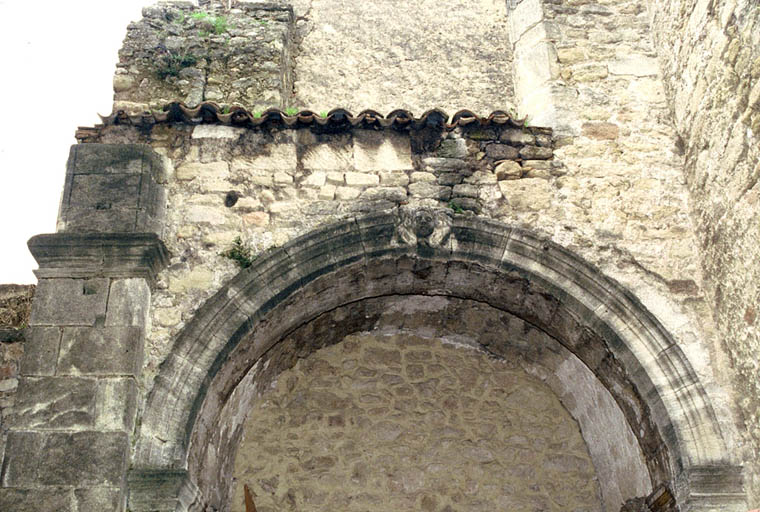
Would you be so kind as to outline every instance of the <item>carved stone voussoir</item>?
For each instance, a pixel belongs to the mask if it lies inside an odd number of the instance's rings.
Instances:
[[[440,247],[447,243],[451,232],[452,216],[450,212],[446,210],[429,208],[418,208],[414,209],[400,209],[396,227],[396,231],[394,239],[397,244],[416,245],[424,245],[432,247]]]
[[[75,278],[106,277],[142,277],[152,283],[158,273],[169,263],[169,253],[164,244],[155,233],[92,233],[86,234],[66,233],[36,235],[28,241],[28,247],[40,267],[35,273],[39,279],[64,277]]]

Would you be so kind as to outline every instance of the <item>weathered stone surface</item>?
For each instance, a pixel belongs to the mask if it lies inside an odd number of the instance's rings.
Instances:
[[[616,124],[607,122],[589,122],[583,124],[582,129],[583,136],[584,135],[591,138],[602,140],[613,140],[618,138],[620,130]]]
[[[553,157],[553,152],[551,148],[527,145],[520,149],[519,154],[520,157],[527,160],[540,160],[549,159]]]
[[[417,182],[409,185],[408,189],[410,194],[416,197],[446,200],[451,197],[451,188],[438,185],[434,183],[424,182]]]
[[[51,510],[63,512],[73,512],[77,510],[72,490],[65,488],[47,488],[21,489],[2,487],[0,490],[0,510],[18,512],[35,512]]]
[[[116,279],[111,282],[108,300],[105,324],[107,326],[135,326],[142,327],[146,325],[148,318],[148,310],[150,302],[150,290],[145,279]]]
[[[182,181],[187,181],[199,178],[210,178],[225,179],[229,177],[229,165],[225,162],[212,162],[210,163],[186,163],[176,168],[175,175],[176,179]]]
[[[512,146],[504,144],[490,144],[486,146],[486,155],[491,158],[498,160],[514,160],[518,158],[519,150]]]
[[[354,153],[355,169],[365,172],[388,171],[401,171],[413,169],[410,144],[408,137],[397,135],[384,134],[365,130],[354,133]]]
[[[298,102],[318,112],[341,106],[356,114],[367,108],[373,108],[385,115],[398,108],[406,108],[419,115],[432,108],[441,108],[451,116],[463,107],[482,115],[509,105],[512,96],[511,47],[507,31],[506,5],[482,0],[471,1],[455,0],[444,9],[434,1],[424,0],[415,4],[394,4],[392,15],[383,4],[349,4],[334,0],[314,4],[305,0],[296,0],[293,5],[297,15],[305,18],[299,26],[305,35],[296,58],[297,79],[295,91]],[[399,39],[397,27],[399,20],[404,20],[404,35]],[[451,27],[451,12],[456,12],[459,23]],[[356,34],[356,24],[360,19],[363,29],[362,35]],[[429,27],[449,26],[447,31],[440,32]]]
[[[519,179],[523,173],[522,167],[516,162],[510,161],[506,161],[497,165],[494,170],[498,181],[515,179]]]
[[[371,186],[379,184],[379,176],[372,174],[368,174],[357,172],[346,172],[345,175],[345,181],[348,186],[357,187],[362,187]]]
[[[153,283],[157,273],[168,263],[168,253],[166,247],[155,233],[57,233],[32,237],[27,245],[40,266],[36,273],[41,280],[49,278],[84,278],[105,276],[118,278],[139,277]],[[89,289],[84,294],[91,294]]]
[[[129,492],[128,509],[135,512],[174,512],[181,501],[183,487],[187,487],[187,471],[181,470],[146,470],[138,471],[133,470],[128,474]]]
[[[24,356],[21,360],[20,365],[20,374],[37,376],[48,375],[53,375],[56,369],[61,336],[61,329],[57,327],[32,327],[27,330],[26,338]]]
[[[117,487],[92,487],[94,488],[77,489],[73,492],[77,503],[77,512],[100,512],[120,509],[123,499],[123,492],[121,488]]]
[[[138,376],[142,363],[144,331],[143,327],[134,327],[120,326],[118,327],[96,327],[84,328],[72,327],[63,329],[63,334],[60,344],[60,352],[57,365],[57,375],[127,375]]]
[[[134,232],[156,230],[156,224],[163,218],[165,206],[165,195],[162,185],[166,172],[164,160],[148,146],[132,144],[93,144],[73,145],[70,153],[58,227],[59,231],[82,232],[105,232],[109,231]]]
[[[352,170],[354,162],[353,159],[353,147],[348,140],[337,143],[324,143],[307,146],[302,159],[303,165],[305,170],[339,171]]]
[[[553,193],[550,186],[545,180],[534,178],[523,178],[525,179],[499,181],[499,188],[502,194],[511,207],[519,209],[540,210],[547,208],[551,205]]]
[[[58,429],[63,430],[98,429],[118,430],[131,432],[135,407],[136,389],[133,379],[95,379],[72,377],[27,377],[21,380],[14,411],[13,425],[15,429],[24,430]]]
[[[72,486],[103,486],[120,487],[127,464],[129,443],[127,433],[84,432],[58,433],[11,432],[8,436],[4,466],[4,484],[10,487],[35,487],[39,485]]]
[[[79,325],[90,326],[95,324],[96,319],[105,316],[107,298],[110,284],[108,279],[41,279],[38,284],[30,318],[30,325]],[[60,304],[65,304],[66,308],[59,308]]]
[[[179,100],[193,106],[206,99],[223,104],[243,104],[253,109],[262,110],[275,106],[283,107],[293,88],[291,57],[294,33],[293,14],[290,6],[244,2],[231,12],[226,4],[204,4],[202,10],[188,3],[176,2],[152,7],[143,11],[144,19],[132,24],[121,51],[114,88],[114,107],[134,112],[151,109],[159,110],[168,101]],[[255,78],[250,73],[255,68]],[[202,124],[201,135],[206,130]]]

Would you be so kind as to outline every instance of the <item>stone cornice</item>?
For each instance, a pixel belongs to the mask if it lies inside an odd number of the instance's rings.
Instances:
[[[35,273],[39,279],[47,278],[124,277],[141,277],[153,283],[158,273],[169,263],[169,253],[164,244],[155,233],[58,233],[37,235],[28,240],[28,247],[40,267]]]

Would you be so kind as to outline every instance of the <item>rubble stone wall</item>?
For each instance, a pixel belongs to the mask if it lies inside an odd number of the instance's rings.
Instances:
[[[200,9],[190,2],[171,2],[143,9],[143,20],[129,24],[114,78],[114,109],[140,113],[147,110],[159,110],[172,101],[183,101],[189,105],[196,105],[203,101],[211,101],[227,105],[243,105],[254,110],[278,107],[284,108],[290,104],[293,85],[293,65],[294,20],[292,8],[285,4],[236,2],[235,8],[230,10],[218,2],[205,3]]]
[[[529,509],[602,511],[595,471],[578,427],[549,387],[520,368],[515,362],[496,359],[465,345],[448,344],[410,334],[380,335],[352,334],[339,343],[320,350],[279,375],[276,382],[256,402],[250,412],[238,450],[234,476],[237,483],[231,510],[243,512],[243,482],[255,493],[256,510],[263,512],[287,510],[375,510],[476,511]]]

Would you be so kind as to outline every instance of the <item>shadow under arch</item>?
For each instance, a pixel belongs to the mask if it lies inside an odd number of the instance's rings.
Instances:
[[[681,349],[650,312],[635,297],[574,254],[529,232],[477,217],[458,215],[446,210],[408,208],[354,218],[316,230],[258,258],[205,303],[177,337],[147,399],[133,459],[129,499],[134,502],[147,478],[175,482],[164,486],[165,492],[180,503],[178,510],[197,509],[199,504],[226,500],[226,491],[211,491],[208,480],[196,487],[199,464],[231,464],[236,436],[231,432],[220,433],[220,417],[241,412],[224,410],[230,396],[260,358],[289,333],[326,312],[363,299],[393,295],[440,295],[479,301],[519,317],[559,341],[594,373],[618,404],[640,445],[653,486],[666,485],[675,495],[680,509],[701,509],[700,501],[722,499],[728,510],[741,509],[745,500],[741,488],[741,470],[729,454],[707,395]]]

